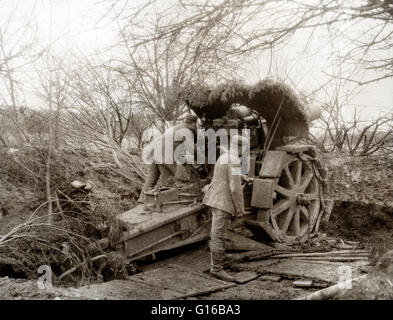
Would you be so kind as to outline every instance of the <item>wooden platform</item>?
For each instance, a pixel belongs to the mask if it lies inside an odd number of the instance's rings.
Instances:
[[[329,285],[337,284],[342,277],[345,270],[343,267],[349,267],[353,278],[354,278],[360,275],[359,269],[367,264],[367,262],[360,261],[348,263],[326,262],[322,263],[318,263],[311,261],[298,261],[291,259],[285,259],[274,261],[274,259],[268,259],[268,260],[240,263],[233,266],[233,269],[253,271],[262,274],[272,274],[281,276],[285,278],[297,280],[298,279],[309,279]]]
[[[214,292],[235,286],[235,284],[222,281],[214,278],[204,273],[200,272],[178,265],[169,265],[148,271],[129,277],[130,282],[142,283],[145,285],[150,285],[157,288],[157,294],[164,298],[176,299],[189,297]]]
[[[183,206],[185,205],[176,205],[166,206],[163,212],[153,212],[145,211],[142,204],[135,207],[134,208],[119,215],[118,218],[124,222],[127,226],[130,234],[134,231],[145,230],[143,231],[148,231],[154,228],[158,225],[164,224],[188,215],[202,209],[202,205],[198,203],[194,205]]]

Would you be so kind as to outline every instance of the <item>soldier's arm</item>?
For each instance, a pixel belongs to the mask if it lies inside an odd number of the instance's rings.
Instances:
[[[228,165],[229,185],[231,193],[232,200],[234,204],[235,209],[238,214],[244,214],[244,203],[243,192],[241,182],[241,177],[240,172],[241,168],[240,163],[231,163],[231,160]]]

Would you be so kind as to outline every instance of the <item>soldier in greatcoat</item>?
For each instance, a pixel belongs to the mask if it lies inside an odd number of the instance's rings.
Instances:
[[[211,258],[211,264],[210,273],[214,276],[225,281],[235,281],[234,277],[230,276],[224,269],[225,251],[225,245],[228,225],[232,216],[240,215],[244,215],[244,205],[243,192],[241,182],[241,161],[239,157],[242,149],[240,145],[248,142],[245,138],[236,135],[232,137],[229,150],[226,148],[216,162],[214,169],[213,179],[206,192],[203,203],[210,208],[212,215],[211,240],[210,242]]]

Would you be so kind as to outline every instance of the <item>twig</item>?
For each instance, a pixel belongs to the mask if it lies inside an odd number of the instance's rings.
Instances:
[[[62,274],[58,277],[58,280],[60,280],[64,278],[66,276],[72,273],[78,269],[81,266],[88,262],[89,261],[85,261],[75,266]],[[102,258],[107,257],[107,254],[104,254],[97,256],[91,259],[90,261],[93,262]]]

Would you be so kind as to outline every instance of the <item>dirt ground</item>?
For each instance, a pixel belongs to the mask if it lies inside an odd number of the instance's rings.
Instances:
[[[393,160],[379,156],[371,157],[344,157],[337,154],[330,154],[325,157],[325,160],[328,165],[330,173],[331,195],[335,202],[334,208],[329,223],[328,235],[336,236],[351,240],[362,241],[365,245],[369,246],[375,251],[378,256],[382,255],[385,251],[393,249]]]
[[[327,165],[330,172],[331,195],[335,200],[346,201],[361,201],[389,207],[393,207],[393,186],[391,182],[393,178],[393,159],[380,156],[358,157],[354,157],[337,154],[326,154],[323,159]]]
[[[354,283],[353,289],[341,292],[336,299],[393,299],[393,272],[389,271],[389,266],[393,265],[393,261],[390,257],[386,258],[386,251],[393,249],[393,186],[391,182],[393,177],[393,164],[382,157],[357,158],[334,155],[327,155],[325,159],[330,172],[331,195],[335,202],[335,206],[332,213],[329,228],[326,232],[328,236],[351,240],[361,241],[363,246],[372,250],[374,256],[372,262],[375,266],[373,270],[365,280]],[[0,299],[135,299],[135,293],[131,291],[128,280],[115,280],[103,283],[97,283],[83,288],[56,288],[52,290],[43,290],[38,288],[36,280],[13,279],[3,276],[0,280]],[[213,293],[200,296],[196,299],[295,299],[317,290],[316,288],[310,289],[295,288],[292,284],[293,279],[284,279],[279,282],[267,281],[256,279],[245,284]],[[11,183],[6,178],[2,177],[0,183],[0,236],[16,225],[24,221],[39,204],[40,200],[33,191]],[[196,261],[206,250],[198,252],[192,251],[177,254],[181,261]],[[145,268],[147,270],[173,262],[173,257]],[[203,265],[209,262],[201,260]]]
[[[33,190],[22,185],[16,185],[15,183],[8,181],[7,177],[1,175],[0,180],[0,235],[10,231],[15,226],[24,222],[41,203],[40,198]]]

